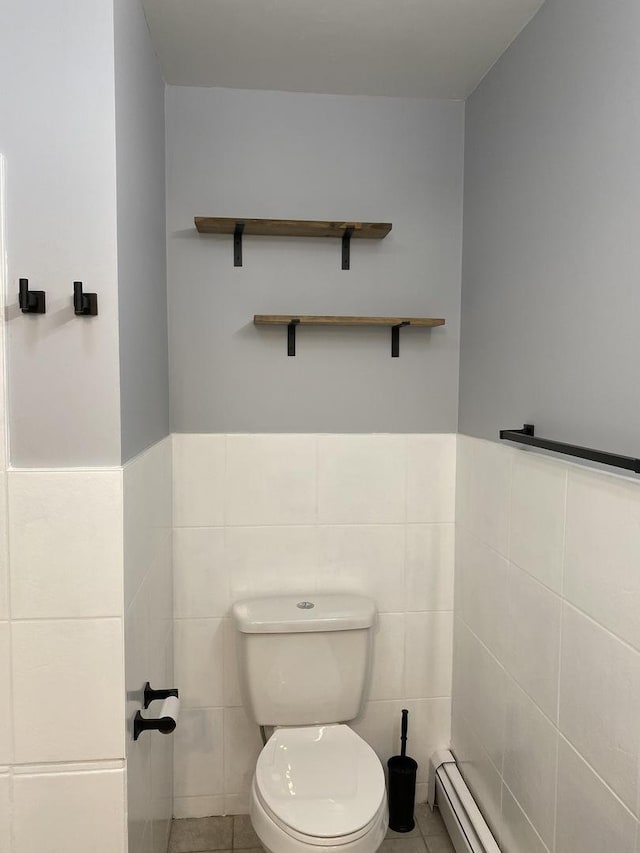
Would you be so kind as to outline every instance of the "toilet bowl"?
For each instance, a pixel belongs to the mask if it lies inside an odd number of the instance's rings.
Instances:
[[[374,853],[386,835],[388,815],[384,775],[381,763],[372,748],[345,724],[277,728],[258,758],[252,785],[250,807],[252,824],[265,849],[271,853],[326,853],[337,848],[343,853]]]

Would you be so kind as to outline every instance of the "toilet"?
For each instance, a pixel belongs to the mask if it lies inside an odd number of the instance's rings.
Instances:
[[[233,607],[233,617],[238,633],[238,658],[241,690],[246,710],[258,725],[275,729],[258,757],[251,788],[249,817],[267,853],[375,853],[385,836],[389,819],[383,769],[373,749],[345,723],[357,717],[363,705],[369,680],[376,609],[373,600],[359,595],[339,595],[318,595],[307,601],[295,596],[264,597],[237,602]]]

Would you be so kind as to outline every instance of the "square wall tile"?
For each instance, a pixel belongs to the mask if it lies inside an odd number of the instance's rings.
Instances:
[[[7,494],[7,472],[0,470],[0,621],[9,619],[9,599],[8,578],[9,572],[8,549],[8,517]]]
[[[506,675],[504,669],[460,620],[456,619],[454,629],[453,694],[453,711],[462,710],[479,744],[488,755],[495,767],[502,767],[504,743],[505,705],[505,689]]]
[[[510,679],[507,683],[506,698],[505,747],[503,771],[504,781],[523,808],[538,833],[550,849],[553,844],[555,809],[555,786],[558,733],[556,728],[541,712],[531,699]]]
[[[455,490],[456,438],[455,434],[427,434],[423,435],[408,435],[407,440],[407,522],[453,522],[455,518]]]
[[[225,485],[225,512],[226,524],[242,526],[312,524],[316,519],[316,438],[312,435],[291,435],[227,435],[227,465]]]
[[[173,535],[174,613],[175,618],[207,618],[222,617],[227,613],[229,606],[229,587],[224,550],[224,528],[206,528],[184,529],[176,528]]]
[[[258,727],[255,722],[249,719],[243,708],[225,708],[224,713],[224,788],[226,794],[241,793],[245,794],[249,792],[258,757],[263,747]]]
[[[451,707],[450,698],[441,698],[415,699],[403,700],[402,705],[409,710],[409,730],[408,753],[414,756],[418,762],[417,783],[428,783],[429,765],[428,759],[436,750],[441,749],[450,743],[451,735]],[[393,754],[397,754],[400,741],[400,733],[401,715],[396,713],[396,737]]]
[[[458,435],[456,478],[456,521],[477,538],[507,558],[509,551],[509,512],[513,451],[495,443]]]
[[[371,747],[379,757],[386,772],[386,763],[389,757],[399,753],[401,709],[407,706],[400,700],[390,700],[388,701],[370,701],[366,703],[360,714],[350,725]],[[412,738],[413,726],[413,720],[409,720],[409,737]],[[408,753],[410,754],[414,743],[409,739]]]
[[[124,757],[124,692],[122,624],[120,619],[17,622],[12,624],[13,710],[15,741],[15,761],[25,763],[120,758]],[[46,697],[46,713],[43,713],[43,697]]]
[[[8,772],[0,772],[0,850],[4,853],[10,853],[11,849],[11,832],[10,809],[10,791],[11,781]]]
[[[502,794],[502,832],[501,839],[503,853],[549,853],[549,849],[544,843],[520,806],[507,787],[503,783]]]
[[[567,519],[564,592],[566,598],[629,643],[640,649],[640,573],[638,569],[638,556],[640,552],[640,484],[611,475],[573,470],[568,474]]]
[[[482,805],[483,815],[496,839],[500,841],[502,824],[501,803],[502,780],[500,774],[481,745],[468,723],[463,713],[454,707],[452,718],[451,749],[455,756],[458,767],[475,799]]]
[[[560,693],[560,730],[628,807],[635,812],[638,793],[638,763],[640,756],[640,725],[638,721],[638,710],[640,706],[640,655],[572,607],[565,605],[563,621],[563,640]]]
[[[375,600],[379,612],[403,612],[404,606],[405,528],[400,525],[342,525],[318,527],[319,549],[317,579],[319,592],[353,592],[368,595]]]
[[[149,824],[152,812],[151,797],[151,738],[144,735],[134,742],[130,731],[127,738],[126,772],[127,792],[127,831],[129,850],[133,853],[141,853],[146,847],[148,851],[152,840]],[[132,719],[135,711],[131,711],[130,718]],[[136,711],[141,707],[141,701],[137,706]]]
[[[374,631],[373,658],[372,664],[371,685],[368,698],[374,700],[402,698],[404,685],[405,626],[404,621],[404,614],[379,614]]]
[[[225,619],[223,627],[224,635],[224,667],[223,680],[224,700],[223,705],[226,707],[236,707],[242,705],[242,700],[240,690],[237,653],[238,633],[234,623],[232,619]]]
[[[318,562],[317,531],[315,527],[298,526],[282,527],[241,527],[227,528],[225,532],[226,559],[229,576],[231,602],[244,598],[285,593],[296,593],[305,594],[315,591],[317,587]]]
[[[180,696],[183,707],[193,708],[206,707],[222,707],[224,703],[223,689],[224,645],[224,627],[222,619],[182,619],[176,621],[174,629],[175,645],[175,682],[180,691]]]
[[[185,709],[181,711],[179,723],[173,736],[174,748],[174,797],[212,796],[224,794],[223,755],[225,736],[223,725],[223,708],[215,709]]]
[[[511,563],[509,569],[507,587],[507,633],[505,646],[504,663],[510,673],[548,716],[555,722],[557,718],[558,687],[562,604],[560,597]]]
[[[633,816],[565,740],[561,737],[559,747],[558,770],[558,793],[556,843],[555,853],[602,853],[608,851],[619,853],[633,853],[635,848],[636,822]]]
[[[173,514],[175,527],[214,527],[224,525],[224,515],[225,435],[173,434]]]
[[[122,523],[123,501],[121,471],[65,472],[13,472],[9,473],[9,509],[12,618],[83,617],[120,616],[123,609],[123,544]]]
[[[41,853],[45,851],[72,853],[122,853],[125,849],[125,787],[123,769],[97,772],[69,773],[51,773],[44,775],[18,775],[14,777],[14,831],[15,849],[21,853]]]
[[[221,795],[208,797],[174,797],[173,815],[175,819],[201,818],[216,815],[224,815],[230,813],[225,810],[225,797]]]
[[[12,763],[12,742],[10,672],[10,627],[8,622],[0,622],[0,765],[8,765]]]
[[[405,599],[405,610],[412,611],[453,610],[454,593],[455,529],[454,524],[409,524],[406,528]]]
[[[498,659],[503,660],[507,627],[507,592],[508,560],[459,526],[456,526],[455,567],[455,608],[457,614]]]
[[[405,664],[404,697],[418,699],[451,696],[451,688],[453,647],[453,612],[429,612],[427,613],[408,613],[405,617]]]
[[[419,764],[417,779],[419,783],[426,782],[428,775],[428,759],[433,752],[450,742],[450,704],[449,699],[437,699],[417,700],[369,701],[358,718],[349,725],[369,744],[379,757],[385,769],[388,758],[399,753],[400,743],[401,709],[407,708],[409,712],[408,740],[407,753],[416,759]]]
[[[567,474],[568,466],[555,460],[546,459],[537,454],[520,451],[514,454],[511,506],[510,559],[556,592],[560,592],[562,587],[562,565],[563,557]]]
[[[318,437],[318,517],[321,524],[358,524],[403,523],[406,516],[406,489],[407,441],[405,436],[395,435],[323,435]]]

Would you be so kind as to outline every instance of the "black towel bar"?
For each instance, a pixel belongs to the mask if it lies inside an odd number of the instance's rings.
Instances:
[[[527,445],[562,454],[569,455],[606,465],[620,468],[640,474],[640,459],[584,447],[536,437],[533,424],[525,424],[521,430],[500,430],[500,439]]]

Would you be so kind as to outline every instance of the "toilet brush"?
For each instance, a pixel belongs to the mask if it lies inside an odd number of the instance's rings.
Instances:
[[[387,762],[388,776],[389,828],[397,832],[410,832],[415,827],[414,814],[416,778],[418,764],[414,759],[406,755],[406,747],[408,723],[408,710],[402,709],[401,736],[401,754],[391,757]]]

